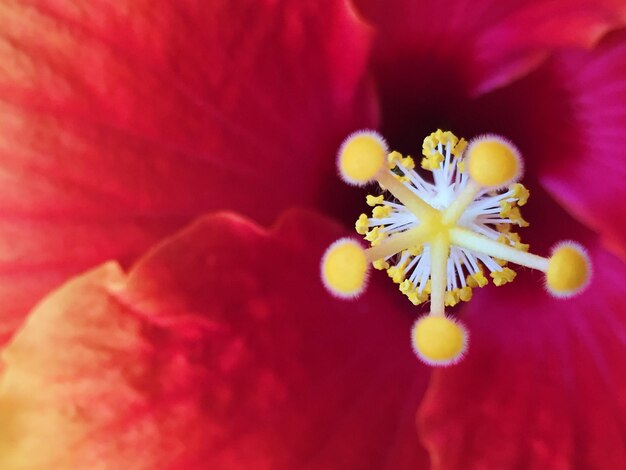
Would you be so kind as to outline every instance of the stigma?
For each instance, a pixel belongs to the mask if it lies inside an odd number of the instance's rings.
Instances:
[[[386,273],[413,305],[429,303],[429,313],[415,320],[411,333],[411,344],[417,356],[429,365],[442,366],[453,364],[462,359],[468,344],[468,332],[461,322],[446,313],[446,308],[471,300],[474,290],[491,283],[499,287],[515,280],[516,274],[510,263],[544,272],[546,290],[555,297],[566,298],[580,293],[589,283],[592,268],[584,248],[572,241],[563,241],[556,245],[549,258],[529,253],[529,245],[523,243],[517,229],[530,225],[522,216],[521,209],[529,199],[529,191],[519,181],[523,172],[523,162],[519,150],[505,138],[490,134],[480,136],[468,142],[447,131],[438,130],[424,139],[419,172],[415,159],[390,150],[382,136],[373,131],[359,131],[349,136],[340,147],[337,159],[338,173],[347,184],[361,186],[376,182],[381,190],[365,198],[370,211],[358,217],[354,229],[369,244],[368,249],[351,237],[335,241],[327,250],[322,260],[321,273],[323,283],[332,294],[341,298],[355,298],[365,291],[370,266]]]

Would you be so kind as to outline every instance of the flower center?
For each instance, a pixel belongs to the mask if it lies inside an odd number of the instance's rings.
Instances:
[[[424,361],[433,365],[447,365],[459,360],[467,347],[467,333],[459,322],[446,316],[444,307],[471,300],[473,289],[488,285],[488,276],[497,287],[514,280],[516,273],[506,265],[510,262],[545,272],[547,290],[557,297],[567,297],[579,293],[589,282],[590,266],[583,248],[571,241],[558,245],[549,259],[531,253],[513,228],[529,226],[519,211],[529,198],[529,191],[517,181],[522,173],[522,161],[518,150],[507,140],[495,135],[485,135],[472,140],[470,144],[451,133],[438,130],[423,141],[421,167],[432,173],[428,180],[415,171],[416,164],[412,157],[389,151],[383,138],[373,131],[361,131],[347,137],[338,154],[338,168],[341,176],[348,184],[363,185],[376,180],[382,191],[379,195],[367,195],[366,202],[372,208],[371,215],[360,214],[355,229],[372,245],[367,250],[352,239],[339,239],[327,250],[322,263],[322,279],[330,292],[340,297],[357,297],[366,285],[368,263],[387,273],[415,306],[430,300],[430,313],[416,321],[412,331],[412,341],[415,352]]]

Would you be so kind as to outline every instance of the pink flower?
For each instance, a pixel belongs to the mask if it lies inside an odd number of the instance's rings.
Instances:
[[[3,2],[0,50],[1,177],[0,226],[3,322],[4,369],[0,387],[0,460],[2,468],[64,469],[341,468],[473,468],[620,468],[624,466],[624,363],[625,313],[621,298],[626,281],[623,164],[626,117],[626,39],[619,28],[626,17],[622,2],[553,1],[474,4],[459,2],[357,2],[358,13],[341,1],[146,2],[49,2]],[[344,188],[334,173],[336,147],[351,130],[377,126],[396,150],[413,151],[430,131],[442,126],[466,137],[493,131],[512,139],[525,155],[532,197],[524,216],[532,223],[524,237],[542,254],[560,238],[576,238],[588,246],[596,271],[590,290],[570,302],[552,299],[541,290],[539,277],[521,271],[514,285],[484,291],[458,312],[472,332],[472,348],[461,364],[431,374],[412,354],[407,331],[418,312],[383,279],[374,279],[363,299],[351,304],[329,298],[317,277],[323,249],[359,215],[363,193]]]

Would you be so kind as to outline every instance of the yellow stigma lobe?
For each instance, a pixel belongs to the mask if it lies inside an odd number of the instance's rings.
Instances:
[[[414,325],[412,332],[412,343],[415,353],[425,362],[429,364],[443,366],[452,364],[459,361],[462,357],[467,347],[467,333],[463,327],[447,317],[428,315],[417,320]]]
[[[519,153],[515,147],[500,137],[492,136],[485,136],[475,140],[468,148],[468,171],[471,178],[482,186],[490,188],[495,188],[507,185],[518,179],[521,174],[521,162]]]
[[[338,156],[338,168],[341,176],[347,183],[357,185],[363,185],[373,180],[380,170],[385,168],[388,150],[384,139],[379,135],[372,131],[360,131],[348,137],[341,146]]]
[[[358,296],[363,292],[366,281],[368,269],[368,261],[366,257],[365,250],[360,246],[358,242],[348,238],[344,238],[336,241],[328,248],[322,260],[321,273],[322,279],[327,289],[336,296],[343,298],[350,298]]]
[[[587,286],[590,279],[590,263],[582,247],[572,242],[564,242],[555,248],[552,255],[549,259],[546,274],[546,285],[549,291],[557,297],[570,297],[575,295]]]

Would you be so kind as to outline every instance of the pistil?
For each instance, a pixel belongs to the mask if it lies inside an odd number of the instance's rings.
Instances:
[[[446,225],[452,225],[456,224],[465,211],[476,198],[476,197],[482,188],[476,181],[470,180],[465,187],[453,201],[445,210],[442,217],[442,223]]]
[[[561,242],[548,258],[530,253],[518,234],[511,230],[514,225],[522,227],[529,225],[521,216],[520,207],[526,204],[530,192],[517,182],[523,167],[519,151],[503,137],[486,135],[472,140],[469,145],[449,132],[436,131],[424,140],[421,167],[432,172],[432,183],[415,171],[414,159],[389,150],[384,139],[373,131],[361,131],[351,135],[340,148],[337,165],[342,179],[350,184],[363,185],[375,182],[389,194],[367,195],[367,204],[373,208],[371,218],[362,213],[354,227],[372,246],[366,250],[357,241],[347,238],[339,240],[329,247],[322,260],[322,279],[330,292],[342,298],[355,298],[364,291],[368,276],[368,264],[387,273],[414,305],[430,300],[430,313],[416,320],[411,334],[413,349],[419,358],[431,365],[447,365],[459,362],[467,347],[467,332],[461,323],[446,314],[445,307],[472,299],[472,289],[484,287],[488,281],[484,274],[487,270],[496,287],[512,281],[517,274],[505,265],[510,262],[545,272],[547,290],[556,297],[570,297],[580,292],[588,285],[591,272],[589,259],[581,246],[573,242]]]
[[[446,233],[441,233],[434,237],[430,244],[431,248],[431,299],[430,314],[437,316],[444,316],[445,303],[444,298],[446,289],[447,277],[447,268],[450,244]]]
[[[418,197],[403,183],[390,172],[386,168],[382,168],[374,177],[382,188],[383,187],[388,191],[400,202],[420,220],[430,217],[434,214],[434,208]]]
[[[514,248],[505,244],[495,241],[466,229],[457,226],[451,228],[449,233],[451,242],[456,246],[489,256],[493,258],[510,262],[544,272],[548,270],[549,259],[523,251]]]
[[[422,223],[415,227],[404,232],[395,235],[386,239],[381,243],[371,247],[364,251],[369,262],[373,263],[377,260],[387,258],[410,248],[420,245],[429,239],[428,234],[429,236],[431,232],[429,224]]]

